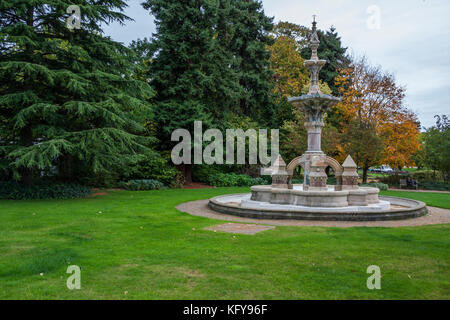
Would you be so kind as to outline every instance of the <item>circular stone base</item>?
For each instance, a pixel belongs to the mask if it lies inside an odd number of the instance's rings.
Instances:
[[[380,197],[380,203],[367,206],[329,207],[309,207],[290,205],[282,205],[250,200],[251,194],[236,194],[215,197],[209,200],[208,206],[215,211],[222,213],[243,217],[259,219],[282,219],[305,220],[338,221],[368,221],[399,220],[419,217],[427,214],[427,209],[425,203],[415,200],[392,197]]]

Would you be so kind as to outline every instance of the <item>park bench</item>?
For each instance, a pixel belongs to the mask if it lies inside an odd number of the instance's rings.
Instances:
[[[407,180],[405,179],[400,179],[399,182],[399,188],[402,189],[402,187],[408,188],[409,187],[413,188],[418,189],[418,182],[416,179],[416,184],[411,186],[408,186],[407,184]]]

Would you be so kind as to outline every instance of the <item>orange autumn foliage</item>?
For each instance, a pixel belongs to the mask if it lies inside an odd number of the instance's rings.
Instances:
[[[348,154],[357,154],[361,156],[356,162],[366,170],[371,166],[382,164],[388,164],[394,167],[412,165],[411,156],[417,152],[420,146],[419,137],[419,127],[416,115],[404,106],[405,89],[397,85],[394,78],[391,74],[382,71],[380,67],[374,67],[369,65],[366,59],[362,57],[354,60],[350,68],[341,70],[340,74],[335,80],[336,85],[343,100],[337,106],[343,121],[341,130],[344,136],[349,137],[337,147],[340,152],[339,158],[344,158]],[[370,145],[358,143],[358,137],[351,139],[352,131],[359,136],[372,134],[374,138],[366,141],[381,141],[383,148],[374,148]]]

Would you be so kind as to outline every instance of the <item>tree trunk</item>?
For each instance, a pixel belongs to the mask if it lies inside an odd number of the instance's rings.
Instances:
[[[181,173],[183,176],[185,180],[185,184],[191,184],[192,182],[192,164],[180,164],[182,165],[178,165],[177,168]]]
[[[363,184],[366,184],[367,182],[367,178],[369,166],[365,164],[363,167]]]
[[[65,155],[61,156],[59,168],[59,173],[60,177],[64,182],[68,182],[72,181],[73,174],[72,165],[72,155],[68,154],[63,154]]]
[[[185,164],[185,184],[191,184],[192,182],[192,164]]]
[[[20,144],[23,146],[31,146],[33,142],[32,131],[31,126],[27,126],[22,129],[22,130],[20,134]],[[32,168],[24,167],[19,167],[19,172],[21,176],[21,183],[28,185],[31,185],[33,182],[33,172]]]

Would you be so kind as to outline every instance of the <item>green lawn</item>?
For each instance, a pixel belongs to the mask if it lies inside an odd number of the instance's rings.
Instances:
[[[450,193],[445,194],[441,193],[421,192],[396,191],[389,191],[381,191],[381,195],[401,197],[405,198],[409,198],[421,201],[427,203],[427,205],[443,208],[450,209]]]
[[[280,227],[251,236],[207,231],[201,229],[221,222],[179,212],[174,207],[181,202],[208,198],[220,194],[245,192],[249,188],[220,188],[196,190],[174,190],[139,192],[113,191],[109,195],[77,200],[19,201],[0,201],[0,299],[7,299],[387,299],[450,299],[450,225],[398,228],[360,228]],[[385,192],[385,194],[411,197],[448,207],[448,194],[428,194]],[[66,285],[66,267],[73,264],[81,267],[81,290],[67,290]],[[379,265],[382,273],[381,290],[368,290],[366,285],[368,265]]]

